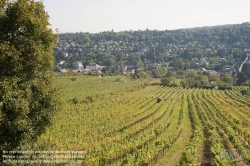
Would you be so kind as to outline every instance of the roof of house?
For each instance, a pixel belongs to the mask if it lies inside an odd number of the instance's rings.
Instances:
[[[61,69],[60,72],[65,73],[68,71],[65,69]]]
[[[99,66],[99,65],[95,63],[91,63],[86,66]]]

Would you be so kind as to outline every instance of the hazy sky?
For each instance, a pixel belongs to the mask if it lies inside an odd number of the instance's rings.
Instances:
[[[147,29],[154,30],[166,30],[207,26],[229,24],[236,24],[250,21],[250,0],[43,0],[46,10],[50,16],[50,22],[52,26],[52,30],[58,28],[60,32],[85,32],[96,33],[104,31],[110,31],[113,29],[115,32],[127,30],[143,30]]]

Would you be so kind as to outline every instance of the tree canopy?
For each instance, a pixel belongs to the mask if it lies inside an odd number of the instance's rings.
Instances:
[[[243,24],[228,25],[196,28],[173,30],[150,30],[126,31],[116,32],[108,31],[97,33],[80,32],[74,33],[63,33],[59,35],[59,41],[55,50],[55,58],[58,63],[62,61],[67,62],[64,68],[72,69],[72,64],[76,61],[82,61],[83,67],[89,63],[97,63],[102,66],[111,66],[117,69],[119,65],[132,66],[128,69],[137,67],[150,70],[150,64],[158,63],[161,64],[168,64],[168,67],[172,67],[176,71],[181,70],[203,68],[223,72],[227,66],[233,66],[237,70],[246,57],[246,53],[244,50],[249,47],[250,37],[250,23],[241,23]]]
[[[57,105],[57,95],[55,87],[53,83],[51,70],[54,62],[53,53],[53,49],[57,41],[57,36],[48,26],[50,25],[48,21],[49,15],[45,12],[43,2],[36,2],[33,0],[17,0],[17,1],[9,3],[2,9],[3,13],[0,18],[0,124],[1,128],[0,133],[0,142],[1,150],[8,150],[27,146],[30,142],[35,140],[46,128],[49,124]]]

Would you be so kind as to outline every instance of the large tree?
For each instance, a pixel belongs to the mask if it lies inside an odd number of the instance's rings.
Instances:
[[[246,63],[244,63],[242,67],[242,71],[241,72],[245,74],[247,77],[248,78],[250,78],[250,63],[248,62]]]
[[[247,75],[243,72],[241,72],[237,74],[237,80],[236,84],[239,85],[243,85],[248,79]]]
[[[45,11],[42,2],[36,2],[33,0],[18,0],[7,4],[4,8],[2,8],[3,13],[0,17],[0,129],[0,150],[7,150],[24,148],[28,148],[32,141],[36,140],[37,136],[44,132],[46,128],[49,124],[58,103],[56,90],[53,82],[51,70],[53,66],[53,48],[57,41],[57,35],[49,28],[48,15]]]
[[[160,67],[158,68],[154,71],[154,73],[155,77],[160,78],[164,77],[167,73],[167,69],[164,67]]]

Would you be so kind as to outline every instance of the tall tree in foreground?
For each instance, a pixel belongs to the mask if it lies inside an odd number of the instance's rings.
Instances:
[[[42,2],[36,2],[33,0],[18,0],[14,2],[6,4],[6,6],[1,8],[3,13],[0,17],[0,147],[0,151],[24,148],[29,148],[28,145],[36,140],[37,136],[41,135],[49,124],[58,103],[56,90],[53,84],[51,69],[53,65],[53,48],[57,41],[57,37],[49,27],[48,29],[49,23],[48,21],[49,17],[45,11]]]

